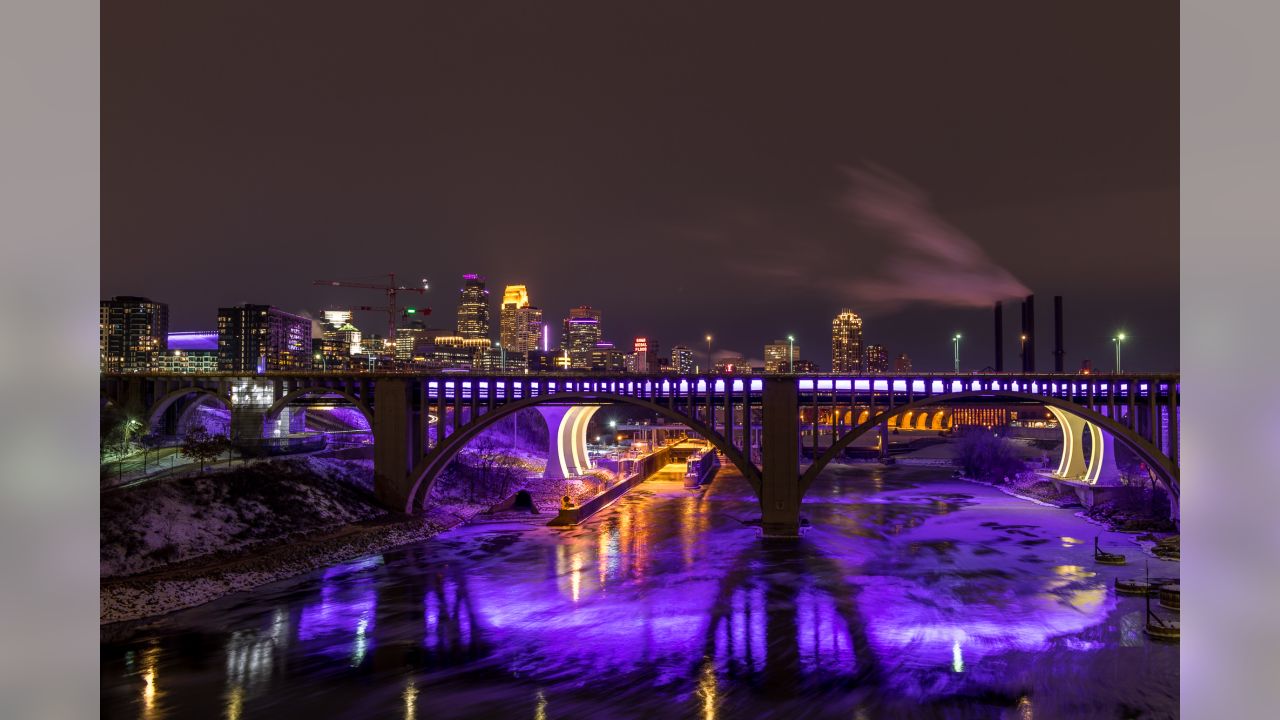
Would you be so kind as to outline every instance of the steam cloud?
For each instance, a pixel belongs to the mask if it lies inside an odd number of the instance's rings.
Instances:
[[[864,225],[874,230],[884,243],[887,256],[876,274],[851,282],[850,295],[854,300],[872,304],[896,304],[918,302],[961,307],[986,307],[997,301],[1028,295],[1031,291],[1008,271],[991,260],[975,241],[940,218],[930,206],[925,193],[905,180],[880,168],[843,168],[850,183],[838,206]]]

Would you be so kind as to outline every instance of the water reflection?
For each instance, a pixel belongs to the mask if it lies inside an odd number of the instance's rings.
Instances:
[[[763,543],[743,521],[758,508],[744,481],[721,477],[706,491],[690,492],[676,484],[647,484],[587,526],[571,530],[473,525],[416,547],[334,567],[281,588],[176,614],[166,627],[104,650],[104,716],[153,718],[164,705],[180,717],[214,716],[200,710],[210,676],[201,664],[210,637],[226,656],[215,682],[217,716],[231,718],[302,716],[387,717],[667,717],[949,717],[975,703],[989,709],[977,716],[1031,717],[1032,702],[1044,717],[1070,716],[1072,683],[1091,682],[1127,648],[1139,648],[1158,692],[1144,696],[1151,704],[1176,695],[1176,648],[1151,647],[1143,635],[1139,606],[1119,606],[1105,571],[1091,564],[1089,547],[1067,541],[1087,531],[1078,518],[1047,508],[1000,505],[1005,501],[956,483],[919,484],[909,475],[878,470],[822,477],[807,511],[815,526],[804,542]],[[1123,674],[1109,670],[1107,691],[1116,696],[1143,695]],[[118,701],[111,688],[130,679],[133,702]]]
[[[160,648],[154,644],[143,650],[141,657],[141,676],[143,684],[141,692],[141,700],[142,708],[141,717],[147,719],[159,717],[157,710],[157,703],[159,692],[157,688],[158,677],[158,662],[160,654]]]

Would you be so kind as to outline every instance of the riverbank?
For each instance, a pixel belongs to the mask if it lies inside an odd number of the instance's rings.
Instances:
[[[231,593],[254,588],[331,565],[428,539],[449,527],[436,519],[385,515],[379,518],[346,525],[309,538],[290,542],[247,556],[210,559],[144,574],[102,580],[100,594],[100,624],[106,624],[147,619],[205,603]]]
[[[432,511],[421,517],[386,512],[373,498],[370,462],[292,458],[200,477],[176,479],[121,490],[111,495],[103,504],[100,556],[100,624],[149,619],[332,565],[426,540],[449,528],[468,522],[500,498],[484,493],[468,500],[465,483],[473,468],[459,464],[448,470],[461,475],[441,485],[442,493],[433,494]],[[542,512],[554,515],[560,496],[567,491],[577,502],[599,490],[589,477],[567,481],[525,477],[513,481],[510,491],[527,489]]]

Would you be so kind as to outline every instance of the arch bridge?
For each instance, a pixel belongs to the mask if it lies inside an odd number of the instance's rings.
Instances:
[[[858,437],[876,430],[886,436],[890,424],[938,404],[953,402],[1025,402],[1045,405],[1058,419],[1063,435],[1063,452],[1055,477],[1087,485],[1114,483],[1114,445],[1119,442],[1141,459],[1168,489],[1176,507],[1179,490],[1179,379],[1177,374],[1074,375],[991,373],[953,374],[749,376],[548,374],[542,375],[299,372],[262,374],[102,375],[102,395],[138,416],[154,417],[175,402],[220,402],[231,408],[233,436],[257,438],[298,399],[328,395],[346,399],[369,420],[374,440],[375,492],[388,508],[411,513],[421,510],[434,480],[464,446],[486,428],[524,408],[538,408],[547,420],[562,457],[553,459],[566,470],[576,460],[593,407],[612,403],[645,409],[700,434],[743,474],[759,497],[765,535],[786,536],[798,534],[801,499],[821,470]],[[801,471],[801,439],[814,449],[814,462]],[[829,443],[819,455],[820,439]]]

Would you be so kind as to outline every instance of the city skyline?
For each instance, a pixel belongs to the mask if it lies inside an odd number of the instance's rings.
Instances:
[[[475,356],[473,370],[492,370],[499,367],[523,370],[530,359],[525,353],[551,350],[551,355],[562,354],[568,370],[654,371],[670,359],[659,351],[663,339],[645,336],[616,339],[604,332],[603,311],[585,304],[570,308],[563,320],[559,338],[550,336],[550,322],[542,322],[542,310],[530,304],[530,291],[525,284],[507,285],[503,293],[491,301],[483,274],[466,273],[460,290],[454,328],[433,326],[424,322],[429,316],[423,307],[405,306],[395,337],[385,339],[373,332],[366,336],[354,325],[353,306],[325,308],[318,320],[309,310],[291,314],[269,303],[260,307],[311,321],[311,338],[316,341],[316,358],[348,355],[346,350],[334,352],[338,344],[351,348],[350,356],[387,356],[403,361],[413,358],[428,360],[412,349],[422,344],[444,346],[466,342],[473,353],[484,347],[492,357]],[[713,335],[703,337],[714,354],[713,367],[740,365],[760,373],[788,372],[879,373],[888,372],[892,363],[895,372],[905,368],[929,372],[946,372],[949,368],[914,367],[909,353],[895,347],[892,352],[881,342],[864,342],[862,317],[847,307],[833,317],[827,344],[831,365],[803,356],[799,339],[792,335],[758,343],[760,355],[712,347]],[[1036,353],[1031,365],[1043,373],[1052,369],[1057,347],[1056,334],[1063,331],[1056,317],[1043,324],[1044,333],[1022,326],[1012,329],[1016,337],[1012,353],[1005,347],[1005,359],[1012,355],[1028,370],[1023,358],[1028,349]],[[133,338],[113,339],[107,324],[108,310],[125,302],[161,305],[167,336],[207,334],[211,331],[168,328],[169,305],[163,301],[137,296],[119,296],[102,300],[100,331],[104,370],[109,366],[108,343],[135,342]],[[999,363],[992,334],[985,338],[968,336],[969,342],[980,341],[975,355],[966,355],[959,369],[978,372],[996,370]],[[1020,310],[1023,324],[1035,313],[1032,296],[1017,303],[1000,303],[994,319],[1008,337],[1011,328],[1001,319],[1005,304]],[[1115,370],[1085,357],[1077,364],[1068,362],[1061,371],[1071,373]],[[522,325],[519,342],[523,350],[509,346],[504,339],[516,330],[510,323],[519,312]],[[1119,343],[1129,337],[1122,332],[1110,339],[1119,363]],[[963,336],[959,332],[950,338],[954,355]],[[690,349],[690,344],[676,340],[667,347]],[[1062,297],[1054,297],[1054,314],[1060,310]],[[634,358],[637,351],[652,358],[648,362]],[[707,358],[693,364],[704,372]],[[364,311],[382,313],[384,309],[365,307]],[[412,341],[405,334],[410,326],[414,329]],[[499,323],[489,323],[489,317],[501,318]],[[635,346],[630,354],[625,349],[634,341]],[[1006,360],[1005,371],[1015,370]],[[1032,335],[1041,342],[1028,342]]]
[[[1177,96],[1176,15],[1117,6],[1102,29],[1088,13],[1046,8],[1026,35],[1003,30],[1027,9],[1009,5],[938,9],[927,27],[898,7],[848,8],[798,34],[774,23],[774,14],[741,5],[732,29],[710,12],[621,9],[607,17],[585,7],[552,7],[535,27],[509,17],[412,8],[375,43],[336,24],[327,37],[345,47],[343,68],[322,70],[323,82],[296,83],[317,73],[300,59],[325,54],[304,37],[297,52],[284,57],[266,36],[243,36],[239,52],[226,57],[221,42],[269,12],[266,8],[121,7],[104,16],[102,296],[142,294],[171,303],[174,328],[207,328],[208,308],[269,301],[289,312],[378,301],[338,297],[310,284],[316,278],[356,279],[394,271],[437,283],[422,303],[449,314],[454,278],[481,269],[496,287],[518,281],[533,288],[547,319],[581,303],[607,309],[612,338],[653,337],[694,347],[710,332],[720,349],[759,358],[759,342],[790,334],[817,348],[836,309],[853,305],[891,351],[904,348],[920,367],[947,367],[953,333],[963,333],[965,357],[986,345],[994,299],[1063,295],[1067,302],[1066,366],[1106,366],[1115,332],[1128,332],[1127,365],[1166,370],[1178,367]],[[156,271],[178,245],[196,247],[235,273]],[[849,43],[848,28],[911,27],[911,33],[865,32]],[[660,53],[644,41],[656,31],[673,34]],[[501,58],[493,64],[439,62],[439,57]],[[1016,346],[1016,329],[1008,328],[1004,347]]]

